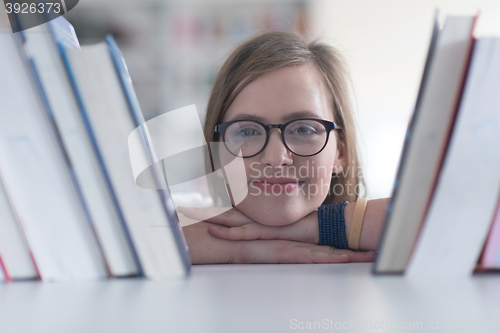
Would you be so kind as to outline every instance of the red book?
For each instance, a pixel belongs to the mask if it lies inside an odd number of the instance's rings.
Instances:
[[[485,270],[500,269],[500,201],[499,201],[496,209],[496,213],[492,222],[487,240],[480,261],[480,269]]]

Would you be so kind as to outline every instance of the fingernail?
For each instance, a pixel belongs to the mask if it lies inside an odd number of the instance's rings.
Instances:
[[[347,254],[341,254],[342,257],[349,257],[349,255]]]
[[[221,228],[217,226],[212,226],[214,225],[210,226],[212,229],[218,230]]]

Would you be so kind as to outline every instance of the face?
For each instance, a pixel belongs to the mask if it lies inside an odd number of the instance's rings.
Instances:
[[[296,156],[285,146],[279,128],[272,128],[269,133],[269,140],[264,150],[252,157],[243,159],[246,173],[246,181],[248,185],[248,194],[244,200],[235,207],[258,223],[272,226],[285,225],[295,222],[315,210],[326,198],[330,186],[332,171],[339,171],[344,163],[343,150],[338,144],[335,131],[330,132],[328,141],[324,149],[317,155],[306,157]],[[305,118],[314,118],[335,122],[329,94],[317,69],[311,63],[293,67],[287,67],[268,73],[247,85],[237,96],[222,119],[222,123],[237,120],[257,120],[265,124],[283,124],[291,120]],[[295,133],[305,133],[306,127],[297,127]],[[224,156],[221,150],[221,160]]]

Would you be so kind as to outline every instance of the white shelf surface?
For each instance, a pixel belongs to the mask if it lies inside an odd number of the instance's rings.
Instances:
[[[315,331],[337,331],[334,325],[345,325],[343,331],[366,332],[383,331],[392,332],[405,330],[402,326],[422,322],[422,331],[427,331],[429,324],[438,321],[439,329],[434,331],[457,331],[465,323],[476,327],[465,331],[500,332],[500,327],[494,330],[492,320],[500,321],[500,274],[475,275],[467,279],[418,281],[399,276],[372,276],[370,263],[349,263],[344,264],[292,265],[218,265],[194,266],[190,277],[186,280],[152,281],[135,278],[93,282],[63,283],[17,282],[0,285],[0,332],[66,332],[105,333],[145,332],[274,332],[307,331],[307,323],[317,324]],[[457,329],[452,329],[452,320],[457,320]],[[386,329],[389,321],[393,329]],[[489,329],[485,327],[489,319]]]

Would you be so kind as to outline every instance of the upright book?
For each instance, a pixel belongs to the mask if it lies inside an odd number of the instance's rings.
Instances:
[[[151,134],[147,126],[138,100],[123,56],[114,39],[110,34],[105,38],[107,43],[124,92],[126,96],[132,118],[136,127],[141,129],[141,131],[151,165],[154,165],[158,158],[157,150],[151,142]],[[188,246],[181,228],[169,187],[167,182],[165,164],[160,162],[161,168],[153,168],[155,179],[154,181],[159,183],[163,186],[157,189],[158,194],[163,202],[163,207],[167,216],[168,227],[174,238],[178,253],[182,260],[185,272],[189,273],[191,266],[191,258],[188,251]]]
[[[379,251],[374,268],[374,273],[391,273],[400,274],[404,272],[431,201],[454,123],[467,71],[473,43],[472,31],[476,17],[468,16],[452,16],[447,18],[443,29],[434,38],[430,48],[425,71],[422,81],[416,107],[408,130],[390,203],[388,206],[384,232],[379,247]],[[434,27],[434,37],[438,28],[437,20]]]
[[[500,270],[500,199],[497,204],[496,213],[493,219],[489,232],[480,261],[480,270]]]
[[[166,207],[164,199],[156,190],[144,189],[135,184],[128,151],[128,137],[138,125],[131,112],[129,103],[107,43],[103,42],[95,45],[82,46],[81,50],[63,48],[63,55],[90,132],[97,145],[121,208],[144,272],[145,276],[152,279],[160,279],[170,277],[182,277],[189,273],[189,266],[184,259],[183,249],[179,246],[167,214],[172,207]],[[147,154],[146,142],[143,148]]]
[[[25,31],[26,44],[29,49],[29,56],[32,62],[34,73],[40,80],[39,88],[46,100],[48,115],[54,119],[55,127],[67,154],[70,167],[75,176],[75,181],[90,224],[95,231],[111,276],[117,277],[135,275],[140,272],[131,241],[128,236],[125,224],[108,178],[101,165],[99,156],[88,133],[74,92],[61,55],[57,47],[79,49],[79,42],[72,26],[61,16],[47,23]]]
[[[6,281],[6,277],[4,271],[3,265],[0,262],[0,282],[4,282]],[[0,259],[1,261],[1,256]]]
[[[47,281],[104,279],[107,275],[99,247],[89,225],[71,174],[69,170],[65,152],[57,136],[53,123],[44,108],[43,98],[36,89],[40,83],[31,71],[32,64],[24,55],[24,51],[29,52],[18,38],[18,34],[0,33],[0,88],[1,99],[0,108],[0,169],[13,206],[22,222],[26,237],[42,279]]]
[[[9,197],[8,191],[3,184],[3,178],[0,169],[0,266],[2,266],[8,280],[16,280],[35,279],[39,278],[33,258],[24,234],[23,229],[18,216],[12,206]]]
[[[500,96],[499,92],[500,82],[500,38],[480,38],[475,43],[469,71],[455,126],[432,203],[420,237],[418,241],[407,271],[408,276],[418,278],[423,276],[460,277],[471,275],[474,270],[496,210],[500,191]]]

